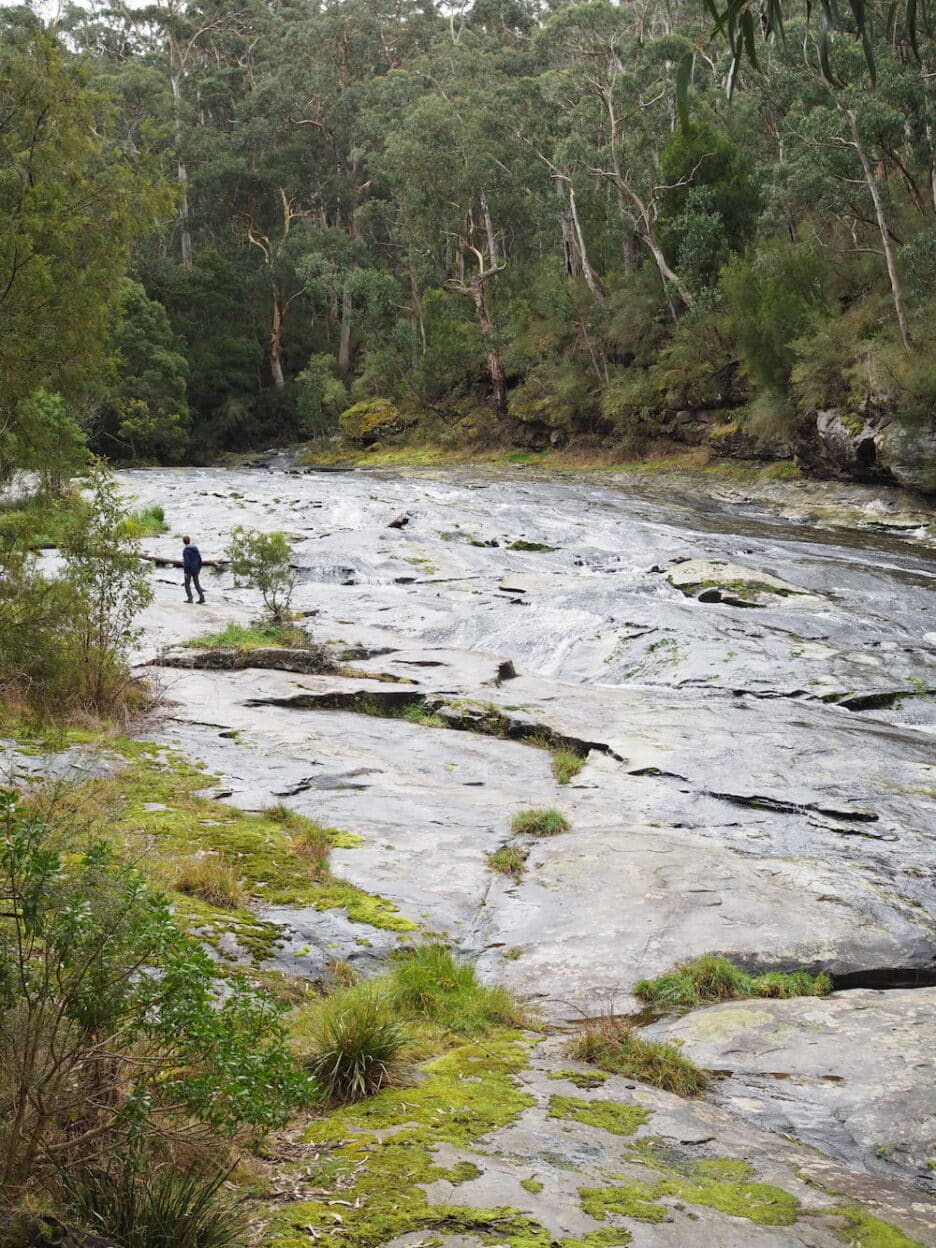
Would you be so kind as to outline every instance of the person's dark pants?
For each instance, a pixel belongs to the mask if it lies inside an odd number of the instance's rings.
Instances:
[[[204,594],[201,586],[198,573],[190,573],[186,572],[184,575],[184,584],[187,601],[192,602],[193,598],[191,588],[193,583],[199,597],[199,602],[203,603],[205,600]]]

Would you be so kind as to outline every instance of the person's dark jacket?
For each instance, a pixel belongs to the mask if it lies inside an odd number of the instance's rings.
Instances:
[[[188,545],[183,548],[183,564],[184,572],[189,575],[196,575],[200,572],[202,565],[202,561],[198,547],[194,545]]]

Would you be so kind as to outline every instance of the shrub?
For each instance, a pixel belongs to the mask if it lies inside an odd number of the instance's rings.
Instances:
[[[167,1167],[146,1173],[125,1164],[108,1169],[79,1169],[68,1174],[65,1181],[69,1203],[74,1216],[109,1241],[114,1240],[123,1248],[225,1248],[246,1243],[247,1222],[240,1203],[222,1196],[222,1187],[228,1176],[226,1171],[204,1172],[194,1167],[183,1173]]]
[[[487,863],[492,870],[505,875],[517,882],[521,881],[528,853],[517,846],[510,846],[506,845],[487,855]]]
[[[152,506],[147,508],[131,512],[127,517],[124,524],[124,531],[126,536],[132,538],[155,537],[167,532],[169,527],[165,521],[164,509],[160,506]]]
[[[176,891],[199,898],[209,904],[221,908],[236,909],[246,904],[246,895],[242,885],[229,865],[213,855],[203,854],[178,860],[174,865],[172,884]]]
[[[629,1026],[620,1020],[608,1018],[591,1024],[570,1042],[566,1050],[569,1057],[595,1065],[611,1073],[637,1079],[681,1096],[696,1096],[701,1094],[708,1081],[707,1075],[680,1052],[676,1045],[642,1038]]]
[[[232,531],[228,554],[232,572],[238,585],[248,585],[260,591],[270,622],[282,624],[288,611],[297,576],[290,563],[290,547],[285,535],[279,532],[265,533],[237,526]]]
[[[831,980],[824,973],[814,976],[804,972],[772,972],[757,976],[748,974],[725,958],[714,955],[704,955],[691,961],[677,965],[675,970],[654,980],[639,980],[634,987],[634,993],[642,1000],[667,1006],[693,1006],[724,1000],[763,997],[821,996],[831,992]]]
[[[350,1103],[372,1095],[399,1076],[406,1034],[394,1016],[386,996],[375,986],[365,984],[337,992],[323,1002],[313,1029],[313,1050],[307,1061],[308,1069],[328,1101],[335,1103]]]
[[[580,772],[586,761],[583,756],[566,750],[559,750],[553,756],[551,763],[551,772],[559,784],[567,784]]]
[[[447,946],[435,942],[401,952],[396,958],[390,974],[389,996],[399,1013],[438,1024],[460,1036],[470,1037],[483,1034],[499,1026],[523,1025],[523,1013],[505,989],[481,984],[471,963],[456,958]]]
[[[0,792],[0,1105],[0,1190],[13,1194],[46,1167],[105,1165],[108,1157],[124,1155],[143,1163],[154,1141],[263,1130],[283,1123],[292,1109],[310,1100],[310,1082],[293,1065],[277,1008],[236,975],[226,974],[223,995],[211,956],[177,927],[168,901],[105,842],[63,848],[51,817],[25,814],[13,793]]]
[[[551,808],[521,811],[515,814],[511,822],[511,831],[516,834],[525,834],[540,837],[552,836],[568,830],[570,825],[565,816],[560,812]]]

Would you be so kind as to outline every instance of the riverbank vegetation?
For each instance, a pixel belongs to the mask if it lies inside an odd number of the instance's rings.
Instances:
[[[566,446],[626,461],[672,441],[727,455],[798,454],[804,465],[926,486],[932,470],[936,272],[932,38],[911,33],[911,9],[867,4],[864,49],[851,11],[829,12],[830,30],[808,22],[806,6],[787,5],[786,33],[737,65],[701,4],[679,3],[648,15],[608,4],[537,7],[384,10],[349,2],[301,12],[284,2],[217,12],[195,2],[179,9],[69,10],[52,31],[24,9],[4,9],[3,91],[10,102],[9,153],[30,152],[23,191],[3,191],[6,286],[0,473],[17,463],[60,481],[85,445],[122,460],[198,461],[226,450],[308,439],[331,455],[334,434],[352,454],[402,438],[453,452],[496,446]],[[44,280],[56,282],[58,320],[43,300]],[[75,264],[77,237],[94,236],[94,252]],[[37,252],[44,266],[17,266],[15,256]]]
[[[676,967],[674,971],[652,980],[642,979],[635,984],[634,992],[637,997],[649,1003],[666,1007],[690,1007],[726,1000],[750,998],[788,998],[802,996],[826,996],[832,991],[832,980],[824,974],[813,975],[804,971],[782,972],[767,972],[753,976],[725,958],[714,955],[704,955]]]

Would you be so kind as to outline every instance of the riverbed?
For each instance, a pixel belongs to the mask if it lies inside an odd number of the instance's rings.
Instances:
[[[279,669],[189,670],[176,666],[181,642],[257,616],[259,598],[224,571],[205,570],[206,605],[185,603],[177,568],[154,564],[155,601],[144,615],[136,662],[161,691],[163,707],[144,733],[208,768],[215,794],[247,811],[282,803],[361,839],[332,856],[336,873],[392,901],[419,930],[448,940],[490,980],[508,984],[560,1032],[585,1016],[633,1015],[718,1075],[708,1105],[763,1150],[770,1132],[800,1141],[858,1182],[873,1181],[936,1225],[928,1193],[936,1183],[936,937],[933,853],[936,836],[936,528],[923,511],[910,517],[868,490],[775,485],[760,498],[712,481],[634,482],[511,471],[300,472],[286,462],[259,470],[170,469],[121,473],[122,488],[142,506],[162,505],[172,533],[143,542],[147,555],[170,564],[188,532],[208,559],[222,559],[234,525],[287,532],[298,577],[293,603],[316,641],[352,658],[346,674],[308,675]],[[831,998],[728,1003],[654,1021],[640,1016],[632,985],[706,951],[725,954],[749,969],[804,969],[833,976]],[[274,967],[314,978],[337,956],[367,976],[409,935],[352,922],[341,912],[277,908],[262,914],[282,930]],[[556,807],[569,820],[569,832],[531,844],[521,881],[490,871],[487,855],[510,843],[512,815],[531,807]],[[556,782],[550,759],[560,745],[586,759],[568,785]],[[825,1244],[823,1237],[768,1242]]]

